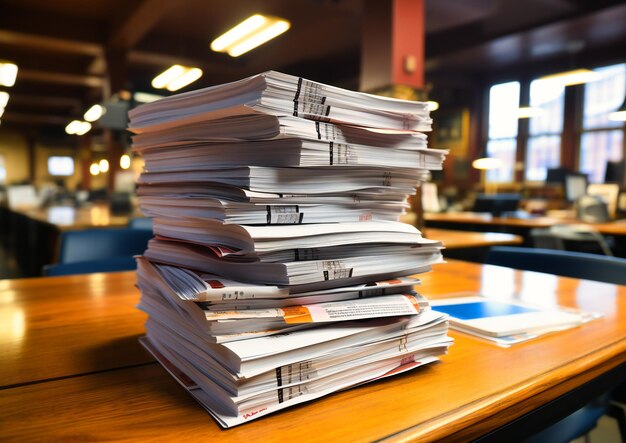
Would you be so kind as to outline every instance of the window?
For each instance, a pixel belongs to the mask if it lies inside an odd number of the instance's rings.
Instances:
[[[530,87],[530,107],[537,110],[537,114],[529,119],[529,134],[526,152],[526,160],[525,179],[529,181],[545,181],[547,169],[560,166],[561,148],[561,136],[563,129],[565,87],[559,81],[538,79],[531,82]]]
[[[7,173],[5,159],[4,155],[0,154],[0,184],[4,184],[6,183]]]
[[[69,156],[50,156],[48,159],[48,171],[51,176],[70,176],[74,174],[74,159]]]
[[[502,167],[487,171],[487,181],[494,182],[513,182],[518,130],[518,114],[520,91],[520,83],[518,81],[498,84],[491,87],[489,94],[489,127],[487,149],[487,156],[500,159],[504,163]]]
[[[608,114],[618,109],[623,102],[626,91],[626,64],[620,64],[600,68],[593,70],[601,75],[598,80],[584,85],[584,103],[583,122],[580,143],[579,170],[587,174],[591,183],[603,183],[607,161],[619,161],[623,159],[624,135],[624,123],[608,120]]]

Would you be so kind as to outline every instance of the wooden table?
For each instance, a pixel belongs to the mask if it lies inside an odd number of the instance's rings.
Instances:
[[[522,236],[524,246],[532,246],[530,231],[536,228],[548,228],[557,224],[586,224],[592,227],[597,231],[605,235],[612,236],[614,243],[614,252],[616,256],[626,257],[626,220],[621,220],[604,223],[583,223],[579,220],[570,218],[540,217],[517,218],[509,217],[495,217],[489,214],[469,212],[460,212],[458,213],[428,213],[424,215],[425,223],[428,228],[437,228],[484,232],[496,232],[513,234]]]
[[[139,297],[133,272],[5,281],[0,285],[0,368],[2,388],[0,392],[0,432],[3,441],[131,440],[188,441],[319,441],[467,441],[497,429],[515,435],[530,428],[524,415],[558,398],[565,398],[565,405],[556,409],[563,415],[574,402],[566,396],[577,394],[624,373],[626,357],[626,287],[453,261],[422,276],[421,292],[432,298],[451,292],[476,291],[499,297],[516,297],[537,303],[564,305],[603,312],[605,317],[583,326],[505,349],[453,332],[456,342],[442,362],[380,382],[352,389],[228,430],[221,430],[209,415],[140,348],[136,341],[143,328],[144,315],[134,309]],[[553,418],[545,409],[539,415],[539,420]]]
[[[520,236],[511,234],[490,232],[475,232],[445,229],[431,228],[426,228],[422,230],[424,236],[430,239],[442,241],[447,250],[458,249],[488,247],[498,245],[518,245],[524,241]]]

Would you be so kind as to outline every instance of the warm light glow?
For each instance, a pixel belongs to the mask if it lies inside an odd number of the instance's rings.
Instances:
[[[435,111],[439,109],[439,103],[435,101],[427,101],[427,107],[430,112],[431,112]]]
[[[91,175],[96,176],[100,173],[100,169],[98,164],[96,163],[92,163],[89,170]]]
[[[0,116],[1,118],[4,112],[4,108],[0,108]]]
[[[65,133],[72,135],[83,135],[88,132],[91,128],[91,123],[75,120],[71,121],[65,128]]]
[[[626,111],[617,111],[609,114],[608,119],[614,121],[626,121]]]
[[[154,78],[151,83],[154,88],[158,89],[162,89],[166,87],[172,80],[184,74],[185,70],[184,66],[178,65],[174,65],[169,68]]]
[[[130,156],[127,154],[125,154],[120,157],[120,167],[123,169],[129,169],[131,162]]]
[[[194,67],[187,67],[179,65],[174,65],[152,80],[152,86],[157,89],[167,89],[171,91],[177,90],[195,81],[202,76],[202,70]]]
[[[99,167],[99,171],[103,173],[106,173],[109,169],[109,164],[108,160],[104,159],[101,159],[98,165]]]
[[[568,71],[564,72],[541,77],[541,80],[549,80],[557,82],[563,86],[569,86],[591,82],[600,79],[601,77],[600,73],[595,72],[591,70],[585,69],[575,69],[577,70]]]
[[[84,119],[88,122],[93,122],[97,120],[102,116],[104,112],[104,108],[100,105],[98,104],[94,104],[93,106],[86,111],[84,115]]]
[[[472,166],[476,169],[485,170],[495,169],[499,168],[503,166],[503,161],[497,158],[486,157],[477,159],[472,162]]]
[[[260,14],[255,14],[242,22],[216,39],[211,44],[211,49],[217,52],[225,52],[233,57],[237,57],[255,48],[287,31],[290,27],[290,22],[276,17],[264,16]]]
[[[263,44],[287,31],[290,27],[290,23],[281,19],[275,23],[242,41],[228,50],[228,54],[233,57],[237,57]]]
[[[4,91],[0,91],[0,108],[4,108],[7,106],[9,98],[9,94],[8,93]]]
[[[4,63],[0,62],[0,85],[10,87],[14,85],[15,83],[18,71],[18,68],[16,64],[6,62]]]
[[[255,14],[237,25],[213,41],[210,46],[213,51],[220,52],[226,52],[228,48],[240,40],[248,36],[259,29],[266,24],[267,20],[265,17],[259,14]]]
[[[542,115],[546,112],[541,108],[537,107],[519,107],[518,110],[517,115],[518,119],[521,119],[537,117]]]
[[[149,93],[141,92],[137,92],[135,93],[134,93],[133,97],[136,102],[147,103],[153,102],[160,99],[164,98],[164,96]]]
[[[201,77],[203,73],[201,69],[197,68],[189,68],[183,75],[171,81],[167,86],[167,90],[172,91],[172,92],[182,88],[192,83]]]

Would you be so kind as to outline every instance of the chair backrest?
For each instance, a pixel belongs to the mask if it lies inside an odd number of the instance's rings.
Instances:
[[[136,269],[136,260],[132,257],[118,257],[113,259],[88,261],[69,263],[55,264],[43,266],[43,276],[55,276],[81,274],[100,272],[111,272],[128,270],[132,270]]]
[[[62,233],[60,245],[58,263],[70,263],[99,260],[106,260],[118,257],[131,257],[144,252],[148,241],[153,235],[151,230],[124,228],[120,229],[95,229],[76,231],[67,231]]]
[[[491,248],[486,257],[485,263],[520,269],[547,273],[570,277],[607,282],[617,284],[626,284],[626,259],[593,254],[546,249],[496,246]]]
[[[128,227],[134,229],[139,229],[152,230],[152,219],[148,217],[135,217],[130,220],[129,223]]]

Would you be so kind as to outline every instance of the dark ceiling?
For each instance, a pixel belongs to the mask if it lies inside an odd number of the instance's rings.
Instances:
[[[20,128],[62,128],[73,118],[79,118],[89,106],[107,96],[107,77],[122,79],[125,89],[154,92],[149,83],[155,75],[175,63],[198,66],[204,70],[204,76],[188,88],[197,88],[234,80],[270,69],[275,69],[350,88],[358,87],[363,0],[175,0],[0,0],[0,58],[16,62],[20,70],[1,126]],[[546,0],[426,0],[426,80],[436,85],[440,78],[472,78],[532,65],[545,66],[547,61],[567,63],[574,57],[612,54],[617,58],[626,54],[626,3],[618,1]],[[257,12],[284,17],[292,22],[289,32],[237,59],[210,51],[209,44],[214,38],[243,19]]]

